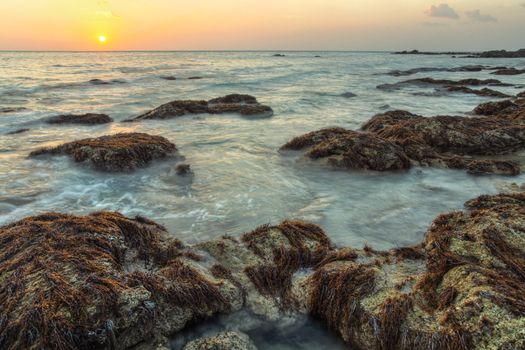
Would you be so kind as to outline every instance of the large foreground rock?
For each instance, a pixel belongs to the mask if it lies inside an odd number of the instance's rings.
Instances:
[[[409,168],[412,164],[460,169],[467,169],[469,173],[479,175],[487,174],[516,175],[520,173],[520,166],[516,161],[504,159],[483,158],[487,156],[506,155],[525,148],[525,99],[519,99],[482,104],[475,109],[475,113],[485,115],[473,117],[445,116],[425,117],[405,111],[391,111],[375,116],[365,123],[359,132],[339,128],[323,129],[300,136],[285,144],[281,149],[305,150],[308,157],[315,159],[327,159],[330,164],[340,167],[369,169],[383,171]],[[368,142],[355,142],[358,140],[365,140]]]
[[[134,121],[152,119],[169,119],[191,114],[212,114],[237,113],[247,117],[269,117],[273,115],[273,111],[271,107],[260,104],[255,97],[248,95],[233,94],[213,99],[208,101],[202,100],[178,100],[167,103],[152,110],[127,121]]]
[[[367,247],[363,250],[334,247],[320,226],[295,221],[286,221],[277,226],[264,225],[238,239],[226,236],[188,247],[168,234],[163,227],[141,217],[130,219],[116,213],[96,213],[85,217],[51,213],[28,218],[0,228],[0,308],[2,315],[0,326],[0,348],[100,348],[125,349],[135,347],[150,349],[166,344],[166,337],[197,321],[219,313],[231,313],[243,307],[259,316],[274,320],[282,313],[309,313],[337,332],[353,349],[521,349],[525,347],[525,193],[511,193],[493,196],[482,196],[466,203],[467,210],[437,216],[420,245],[379,252]],[[217,343],[219,337],[191,342],[187,347]]]
[[[112,172],[130,171],[139,168],[145,167],[155,160],[164,159],[170,157],[174,157],[178,155],[177,149],[175,145],[163,137],[141,133],[122,133],[118,134],[80,140],[67,143],[56,147],[39,149],[30,153],[30,157],[46,155],[67,155],[73,158],[74,162],[87,162],[96,170]]]

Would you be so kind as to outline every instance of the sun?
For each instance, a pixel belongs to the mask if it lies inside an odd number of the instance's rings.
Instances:
[[[105,35],[101,35],[98,37],[98,41],[103,44],[104,43],[108,40],[107,39]]]

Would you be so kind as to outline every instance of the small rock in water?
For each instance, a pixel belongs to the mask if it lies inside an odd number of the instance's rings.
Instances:
[[[247,335],[243,333],[235,331],[229,331],[217,334],[213,336],[197,339],[188,343],[182,350],[257,350],[257,348]]]
[[[178,79],[174,76],[162,76],[161,79],[172,81],[176,80]]]
[[[199,80],[204,78],[200,76],[199,76],[192,76],[187,78],[190,80]]]
[[[18,112],[25,111],[28,109],[24,107],[6,107],[4,108],[0,108],[0,113],[14,113]]]
[[[346,98],[352,98],[357,96],[357,95],[351,92],[347,92],[343,93],[339,96]]]
[[[49,124],[82,124],[86,125],[103,124],[110,123],[114,120],[105,114],[87,113],[88,114],[76,115],[71,114],[67,115],[59,115],[48,118],[46,121]]]
[[[187,164],[181,163],[183,164],[178,164],[175,169],[177,175],[185,176],[190,175],[194,174],[193,173],[189,164]]]
[[[287,57],[283,54],[274,54],[273,57]]]
[[[109,172],[118,172],[129,171],[148,166],[153,161],[177,156],[178,154],[176,146],[162,136],[156,136],[143,133],[123,133],[118,134],[80,140],[67,143],[56,147],[39,149],[30,153],[29,157],[34,157],[42,155],[68,155],[73,158],[75,162],[89,162],[92,167],[97,170]]]
[[[6,135],[13,135],[23,133],[28,131],[31,130],[27,128],[23,128],[21,129],[17,129],[17,130],[6,133]]]

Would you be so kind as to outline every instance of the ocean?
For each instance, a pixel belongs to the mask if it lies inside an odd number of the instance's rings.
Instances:
[[[98,53],[0,52],[0,108],[25,108],[19,111],[0,113],[0,225],[48,210],[82,214],[102,210],[118,211],[129,216],[140,214],[164,225],[176,237],[189,244],[228,234],[237,236],[267,222],[275,224],[289,217],[319,223],[337,245],[360,248],[366,244],[378,250],[418,243],[434,218],[440,213],[462,208],[464,202],[481,194],[497,193],[507,184],[525,182],[525,175],[510,178],[498,176],[474,177],[461,170],[415,167],[405,172],[340,171],[306,159],[299,154],[280,154],[279,147],[295,136],[324,127],[335,126],[356,129],[375,114],[393,109],[401,109],[424,115],[467,115],[477,104],[494,99],[464,94],[435,94],[432,90],[416,87],[393,91],[378,90],[377,85],[419,77],[455,79],[472,78],[496,78],[488,72],[430,72],[401,77],[386,75],[390,70],[404,70],[419,67],[456,67],[468,65],[508,66],[525,67],[525,59],[487,59],[394,55],[384,52],[282,52],[286,57],[274,57],[271,52],[103,52]],[[192,178],[177,177],[171,162],[158,162],[147,168],[124,174],[101,173],[79,165],[64,157],[28,159],[27,155],[33,150],[83,138],[132,131],[164,136],[176,145],[194,171]],[[275,110],[272,118],[248,119],[235,114],[185,116],[169,120],[147,120],[135,123],[120,123],[174,99],[210,99],[232,93],[250,94]],[[116,122],[100,126],[52,125],[43,123],[44,118],[59,114],[88,112],[109,114]],[[294,328],[277,346],[258,341],[260,348],[316,348],[330,340],[337,343],[329,333],[314,337],[289,336],[298,330]],[[505,82],[523,85],[523,76],[495,77]],[[520,91],[513,87],[492,88],[514,95]],[[28,132],[15,135],[5,134],[21,128],[30,128]],[[314,330],[307,319],[301,327]],[[177,80],[163,79],[172,76]],[[196,76],[203,79],[187,79]]]

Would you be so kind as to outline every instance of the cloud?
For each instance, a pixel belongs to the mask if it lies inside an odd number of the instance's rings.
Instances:
[[[439,5],[433,5],[427,10],[425,12],[428,16],[433,17],[438,17],[452,19],[457,19],[460,17],[459,16],[454,9],[449,6],[448,4],[443,3]]]
[[[467,17],[473,20],[483,22],[497,22],[497,18],[494,17],[490,15],[486,15],[482,14],[481,13],[479,9],[478,10],[470,11],[465,13]]]

